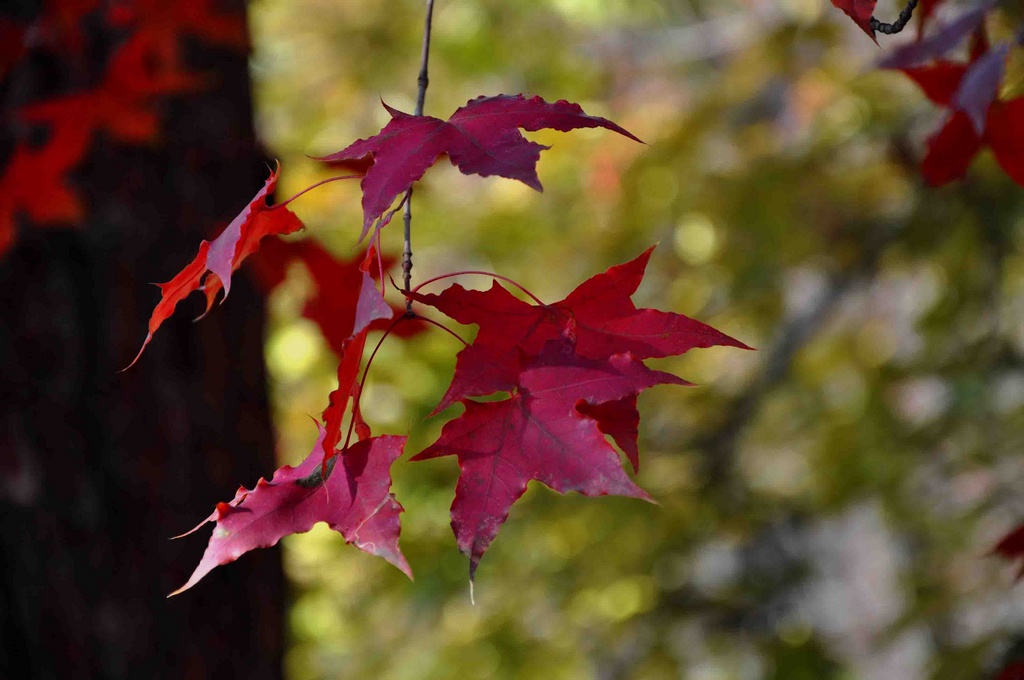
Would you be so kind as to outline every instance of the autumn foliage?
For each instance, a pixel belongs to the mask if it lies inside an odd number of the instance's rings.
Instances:
[[[434,308],[461,323],[481,326],[475,341],[459,354],[454,381],[436,411],[461,402],[467,412],[447,425],[438,441],[413,460],[456,454],[463,472],[452,508],[452,522],[460,549],[470,557],[470,575],[531,478],[562,492],[573,490],[591,496],[612,494],[648,498],[625,474],[618,454],[604,438],[609,434],[638,468],[636,395],[657,384],[688,384],[678,377],[645,368],[642,359],[679,355],[697,347],[745,344],[683,315],[636,308],[630,298],[641,282],[651,249],[632,261],[586,281],[562,302],[527,304],[496,282],[488,292],[468,291],[455,283],[438,295],[407,291],[407,299]],[[371,325],[394,315],[369,273],[384,274],[374,248],[369,248],[352,283],[331,293],[336,313],[322,314],[316,301],[307,306],[306,315],[320,320],[339,355],[338,389],[332,392],[315,449],[298,469],[284,468],[251,491],[244,489],[207,519],[218,523],[206,554],[184,591],[215,566],[232,561],[249,550],[275,544],[282,536],[309,530],[316,521],[326,521],[356,546],[381,555],[412,575],[398,548],[398,504],[385,492],[390,487],[390,464],[400,455],[404,438],[373,439],[360,411],[358,369]],[[375,243],[393,215],[392,204],[443,155],[466,174],[504,176],[541,189],[535,166],[544,147],[524,139],[519,129],[603,127],[636,139],[611,121],[587,115],[577,104],[501,95],[476,98],[447,122],[388,109],[393,119],[379,134],[323,159],[327,164],[368,161],[362,181],[364,217],[363,238],[372,230]],[[195,259],[162,288],[139,356],[181,299],[202,288],[210,310],[220,291],[229,292],[232,272],[259,249],[262,238],[295,232],[301,224],[286,203],[269,207],[265,200],[277,180],[276,170],[250,203],[215,240],[203,242]],[[274,246],[256,270],[271,285],[279,281],[287,247]],[[338,515],[339,504],[350,508],[363,485],[374,489],[375,510],[364,507],[353,517]],[[394,453],[385,465],[360,463],[358,476],[348,467],[353,458],[372,456],[379,450]],[[329,491],[340,473],[333,472],[338,457],[345,461],[349,496]],[[314,273],[330,261],[313,251],[303,253]],[[510,392],[510,400],[478,404],[471,397]],[[377,540],[360,541],[358,531],[370,522]],[[411,307],[396,322],[416,323],[420,315]],[[345,436],[341,426],[348,409],[350,426]],[[361,443],[350,444],[353,432]]]
[[[339,360],[336,388],[328,397],[314,450],[296,467],[284,466],[249,489],[241,488],[202,522],[215,524],[205,555],[189,580],[174,595],[192,587],[215,567],[324,521],[357,548],[386,559],[411,577],[413,571],[399,549],[401,503],[391,494],[391,467],[404,453],[405,435],[373,436],[359,408],[368,331],[402,334],[425,331],[435,312],[479,331],[458,355],[453,378],[433,414],[459,403],[463,409],[413,461],[455,455],[461,472],[451,508],[451,522],[459,549],[469,558],[470,577],[531,479],[558,491],[652,499],[633,482],[620,457],[621,450],[635,472],[639,467],[637,395],[657,385],[689,385],[683,378],[649,368],[642,362],[715,346],[749,349],[743,342],[683,314],[636,307],[631,298],[643,279],[652,248],[581,283],[560,302],[546,303],[497,273],[489,290],[468,290],[456,282],[436,292],[426,292],[447,278],[476,272],[452,272],[385,300],[388,260],[380,254],[384,230],[429,168],[444,157],[464,174],[508,178],[542,191],[536,163],[547,147],[527,139],[522,131],[598,128],[641,141],[613,121],[588,114],[577,104],[531,96],[501,94],[474,98],[446,120],[403,112],[384,104],[391,118],[379,132],[320,159],[328,167],[344,170],[331,181],[359,180],[363,220],[351,239],[366,246],[352,261],[341,261],[313,241],[277,240],[304,228],[288,205],[305,193],[273,202],[279,167],[217,237],[201,242],[194,257],[161,290],[134,365],[181,300],[198,291],[206,297],[206,313],[229,297],[233,273],[245,265],[266,292],[281,284],[293,262],[306,268],[315,287],[301,314],[316,323]],[[186,70],[177,46],[181,34],[236,48],[244,47],[244,30],[236,19],[217,14],[214,2],[53,2],[32,33],[55,49],[81,49],[78,25],[87,17],[116,27],[126,35],[96,86],[27,105],[15,113],[23,133],[1,173],[7,196],[0,210],[0,255],[17,241],[19,230],[79,224],[86,209],[69,179],[97,134],[138,146],[156,143],[161,133],[156,107],[162,98],[204,88],[204,75]],[[884,56],[878,66],[906,74],[946,116],[927,141],[920,172],[925,182],[936,187],[965,177],[977,153],[986,146],[1012,181],[1024,186],[1024,97],[1002,97],[1007,60],[1021,37],[992,45],[986,24],[994,5],[978,5],[939,25],[934,15],[940,0],[921,0],[917,40]],[[876,0],[833,0],[871,39],[877,39]],[[10,48],[28,29],[5,22],[0,68],[10,68],[21,55]],[[1023,557],[1022,526],[994,547],[1006,559]]]

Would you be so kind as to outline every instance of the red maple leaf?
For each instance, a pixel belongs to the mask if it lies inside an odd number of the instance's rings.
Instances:
[[[610,268],[586,281],[562,301],[547,305],[531,305],[517,298],[496,282],[486,291],[467,290],[455,283],[440,294],[409,294],[412,299],[431,306],[461,323],[479,325],[480,329],[474,343],[459,353],[452,383],[434,413],[462,399],[514,388],[518,383],[520,353],[537,354],[549,340],[565,336],[575,338],[576,351],[584,357],[599,359],[628,351],[638,359],[657,358],[682,354],[691,349],[725,345],[748,349],[746,345],[701,322],[679,314],[650,309],[637,309],[630,298],[641,283],[653,246],[630,262]]]
[[[928,139],[926,155],[922,163],[922,173],[929,184],[939,186],[964,176],[971,162],[980,149],[987,144],[1006,173],[1019,184],[1024,186],[1024,97],[1002,102],[996,99],[1004,73],[1009,44],[1003,44],[991,50],[984,30],[981,26],[975,33],[970,62],[964,63],[937,60],[926,66],[909,66],[900,69],[920,86],[925,95],[936,104],[950,109],[950,114],[943,126]]]
[[[875,32],[871,26],[871,19],[873,15],[877,0],[832,0],[832,4],[844,12],[870,37],[875,40]]]
[[[231,562],[250,550],[273,546],[285,535],[308,532],[317,522],[326,522],[349,542],[365,552],[382,557],[411,577],[411,570],[398,545],[400,529],[399,516],[403,509],[390,492],[391,482],[390,467],[402,454],[407,437],[385,436],[360,441],[325,463],[324,444],[325,430],[320,426],[320,435],[310,455],[297,467],[283,466],[277,470],[270,481],[261,479],[253,490],[240,488],[231,502],[218,504],[214,512],[188,534],[213,520],[216,525],[203,557],[188,581],[170,595],[176,595],[192,587],[214,568]]]
[[[161,297],[150,318],[147,337],[129,367],[137,361],[161,324],[172,315],[177,304],[202,285],[206,293],[208,312],[218,291],[223,288],[226,297],[230,289],[232,272],[239,267],[242,261],[257,250],[261,239],[269,235],[289,234],[303,228],[302,221],[286,207],[269,207],[265,198],[274,190],[279,174],[279,167],[270,176],[244,210],[212,241],[202,241],[197,257],[167,283],[157,284],[161,290]]]
[[[1022,524],[1002,538],[993,549],[994,552],[1009,560],[1024,560],[1024,524]],[[1024,563],[1022,563],[1018,578],[1024,577]]]
[[[539,191],[543,189],[535,170],[542,150],[550,148],[527,140],[518,130],[536,131],[542,129],[569,131],[573,129],[603,127],[640,141],[630,133],[609,120],[585,114],[579,105],[563,101],[549,103],[538,97],[499,95],[473,99],[457,111],[446,121],[431,117],[409,115],[384,104],[393,119],[377,135],[354,143],[342,150],[320,159],[332,163],[351,164],[371,156],[373,161],[361,183],[364,216],[363,237],[399,195],[403,194],[442,156],[447,155],[450,161],[464,173],[516,179]]]
[[[623,469],[617,453],[606,441],[596,421],[580,410],[580,404],[597,405],[634,397],[642,390],[658,384],[688,384],[676,376],[649,369],[630,354],[617,354],[606,359],[588,359],[576,353],[571,342],[564,339],[550,341],[537,356],[524,358],[517,391],[509,400],[481,403],[467,400],[465,414],[445,425],[438,440],[412,459],[421,460],[450,455],[457,456],[461,472],[451,510],[452,524],[460,550],[470,557],[470,576],[474,574],[480,559],[508,516],[509,508],[523,495],[530,480],[537,480],[562,493],[576,491],[587,496],[620,495],[650,500],[649,496],[631,481]]]

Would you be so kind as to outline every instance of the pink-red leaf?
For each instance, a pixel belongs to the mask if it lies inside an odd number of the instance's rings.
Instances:
[[[243,260],[258,249],[260,240],[266,236],[290,234],[304,227],[299,218],[286,207],[270,208],[266,202],[266,197],[274,190],[279,174],[279,168],[270,175],[263,187],[243,210],[220,235],[211,241],[202,241],[197,257],[168,283],[158,285],[161,290],[161,297],[150,318],[147,337],[129,367],[137,361],[159,327],[173,312],[178,303],[202,285],[206,292],[208,312],[218,290],[223,288],[226,295],[230,288],[231,273],[238,268]]]
[[[580,128],[603,127],[639,141],[635,136],[609,120],[585,114],[579,105],[563,101],[550,103],[538,97],[500,95],[473,99],[457,111],[446,121],[428,116],[412,116],[385,105],[393,118],[379,134],[352,144],[344,149],[321,159],[331,163],[352,163],[370,157],[373,161],[361,183],[364,216],[363,237],[394,201],[420,179],[428,168],[444,155],[465,174],[492,175],[519,180],[538,190],[542,189],[536,170],[541,151],[548,147],[527,140],[518,130],[556,129],[562,132]]]
[[[192,587],[214,568],[231,562],[252,549],[274,546],[285,535],[308,532],[317,522],[326,522],[349,542],[365,552],[382,557],[411,577],[411,570],[398,545],[400,529],[399,516],[403,509],[390,492],[391,483],[390,467],[402,454],[407,437],[385,436],[358,442],[323,467],[325,430],[321,427],[319,437],[310,455],[297,467],[284,466],[276,471],[271,481],[261,479],[253,490],[240,489],[231,503],[219,503],[212,515],[199,525],[214,521],[216,525],[204,555],[188,581],[170,595],[176,595]]]
[[[580,411],[579,403],[598,404],[634,397],[642,390],[658,384],[687,384],[675,376],[649,369],[630,354],[618,354],[606,359],[589,359],[576,354],[567,340],[553,340],[536,357],[526,358],[519,378],[519,390],[508,400],[485,403],[467,401],[465,414],[445,425],[439,440],[412,459],[420,460],[449,455],[457,455],[461,472],[450,516],[460,550],[470,557],[470,575],[508,515],[511,505],[523,495],[530,480],[537,480],[560,492],[576,491],[589,497],[610,494],[649,499],[647,495],[628,478],[614,449],[606,441],[595,420]]]
[[[496,282],[486,291],[467,290],[456,284],[439,294],[411,294],[412,299],[434,307],[460,323],[480,325],[475,343],[459,353],[453,382],[434,413],[464,398],[511,389],[517,385],[520,353],[536,355],[549,340],[565,336],[574,340],[577,352],[583,356],[598,359],[629,351],[637,359],[656,358],[682,354],[691,349],[725,345],[748,349],[746,345],[701,322],[679,314],[649,309],[637,309],[630,298],[642,280],[652,249],[648,249],[632,261],[616,266],[584,282],[564,300],[548,305],[531,305],[516,298]]]

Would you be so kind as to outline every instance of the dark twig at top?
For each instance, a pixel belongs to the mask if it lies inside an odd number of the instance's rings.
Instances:
[[[878,20],[874,17],[871,18],[871,26],[872,30],[885,34],[895,34],[901,32],[912,17],[914,10],[918,4],[918,0],[909,0],[906,6],[900,13],[896,21],[892,23],[885,23]]]
[[[418,117],[423,115],[426,91],[429,83],[428,66],[432,27],[432,17],[434,0],[426,0],[426,12],[419,73],[418,78],[418,91],[415,112]],[[404,220],[404,242],[402,264],[404,289],[407,293],[411,290],[412,255],[411,242],[411,202],[412,188],[410,187],[405,197]],[[412,300],[407,298],[406,304],[407,310],[411,312]]]

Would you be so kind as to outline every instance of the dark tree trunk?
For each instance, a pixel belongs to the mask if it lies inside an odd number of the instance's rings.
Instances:
[[[168,280],[194,256],[200,239],[230,220],[262,185],[267,170],[254,141],[246,55],[196,43],[186,49],[191,67],[209,77],[207,90],[169,100],[162,108],[162,140],[151,147],[137,147],[98,138],[72,181],[88,205],[88,218],[80,229],[22,228],[13,249],[0,256],[0,678],[280,678],[282,657],[283,579],[278,550],[256,551],[229,568],[216,570],[191,592],[168,600],[165,596],[184,582],[202,554],[209,529],[177,542],[167,539],[192,527],[242,482],[249,486],[275,468],[262,352],[264,303],[240,271],[228,302],[196,325],[190,322],[201,310],[200,300],[188,300],[160,331],[137,366],[121,374],[145,337],[147,319],[160,293],[148,282]],[[40,64],[20,65],[11,77],[40,79]]]

